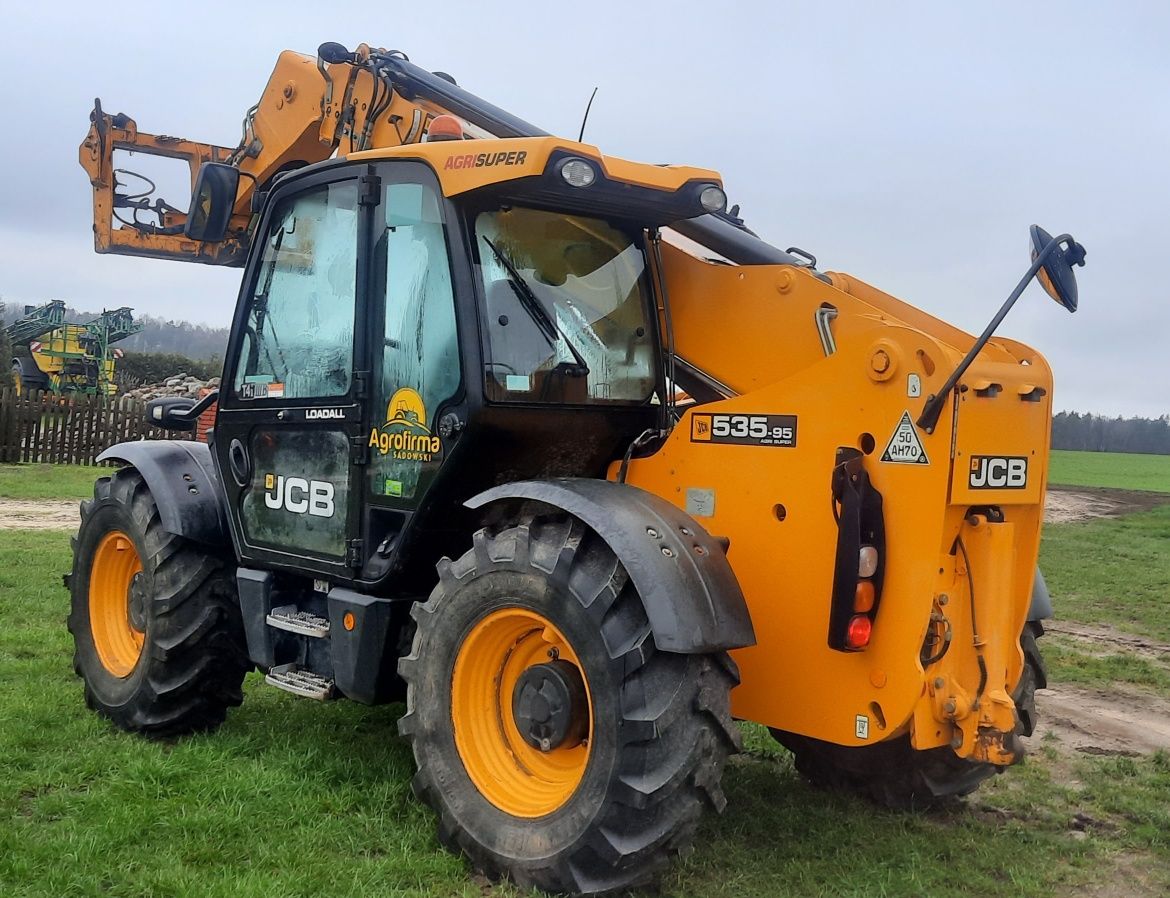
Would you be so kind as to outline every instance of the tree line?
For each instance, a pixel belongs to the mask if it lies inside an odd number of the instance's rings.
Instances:
[[[1102,452],[1121,452],[1151,454],[1170,454],[1170,416],[1164,415],[1158,418],[1122,417],[1112,418],[1091,413],[1061,412],[1054,416],[1052,427],[1052,448],[1059,449]]]
[[[142,330],[117,344],[126,353],[149,353],[178,354],[197,360],[213,360],[218,364],[222,361],[228,340],[228,329],[212,327],[135,313],[134,320],[144,326]],[[0,300],[0,329],[23,315],[25,304]],[[100,313],[66,307],[66,321],[70,323],[84,323],[97,318]],[[5,359],[11,358],[12,347],[7,345],[4,336],[0,332],[0,351]]]

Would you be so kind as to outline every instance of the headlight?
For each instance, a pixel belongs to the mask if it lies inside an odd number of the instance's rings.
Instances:
[[[721,211],[726,207],[727,198],[723,189],[716,185],[710,185],[702,189],[699,198],[700,204],[705,211],[709,213],[716,213]]]
[[[564,162],[560,168],[560,172],[565,181],[571,186],[580,188],[590,186],[596,179],[596,170],[589,162],[578,158],[573,158]]]

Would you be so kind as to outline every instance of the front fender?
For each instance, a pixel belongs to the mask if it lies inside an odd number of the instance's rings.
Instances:
[[[116,444],[98,455],[97,461],[116,460],[137,469],[149,487],[159,510],[162,525],[168,532],[202,543],[215,546],[230,546],[225,495],[208,445],[200,442],[172,440],[146,440]]]
[[[747,604],[722,546],[688,514],[657,496],[633,486],[603,480],[570,478],[545,481],[523,481],[502,485],[481,493],[464,503],[473,510],[501,500],[534,500],[566,511],[597,533],[617,556],[641,597],[658,649],[679,653],[704,653],[744,647],[756,643]]]

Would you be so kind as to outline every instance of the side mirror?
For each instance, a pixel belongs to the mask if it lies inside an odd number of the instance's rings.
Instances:
[[[325,42],[320,45],[318,49],[318,58],[327,64],[354,63],[356,54],[350,51],[342,44],[335,42]]]
[[[146,419],[148,424],[167,430],[175,430],[188,431],[194,429],[197,418],[187,416],[197,403],[193,399],[186,397],[164,397],[151,400],[147,403],[146,412]]]
[[[947,398],[1033,278],[1037,277],[1048,294],[1070,312],[1075,312],[1078,305],[1077,287],[1072,265],[1085,265],[1086,251],[1067,233],[1054,238],[1036,224],[1030,230],[1032,246],[1032,261],[1029,269],[989,324],[945,382],[939,392],[930,395],[915,423],[927,433],[933,433]]]
[[[146,408],[146,419],[149,424],[167,430],[178,430],[187,431],[194,430],[201,414],[218,400],[218,391],[212,391],[197,401],[188,397],[164,397],[148,401]]]
[[[1067,244],[1054,246],[1047,253],[1037,272],[1037,278],[1047,293],[1071,313],[1078,309],[1078,291],[1073,265],[1084,266],[1086,253],[1083,247],[1069,236],[1060,239]],[[1051,244],[1055,242],[1049,233],[1037,225],[1032,225],[1030,230],[1031,242],[1031,257],[1034,264]]]
[[[232,165],[208,162],[203,164],[199,169],[186,222],[184,226],[184,235],[189,238],[205,242],[219,242],[224,240],[237,197],[240,173],[239,169]]]

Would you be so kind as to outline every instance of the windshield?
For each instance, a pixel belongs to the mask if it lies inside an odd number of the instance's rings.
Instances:
[[[539,401],[575,404],[605,402],[643,403],[650,400],[655,388],[653,338],[648,319],[649,298],[644,252],[631,236],[598,219],[513,207],[480,213],[474,221],[480,274],[484,290],[488,345],[486,384],[489,398],[508,401]]]

